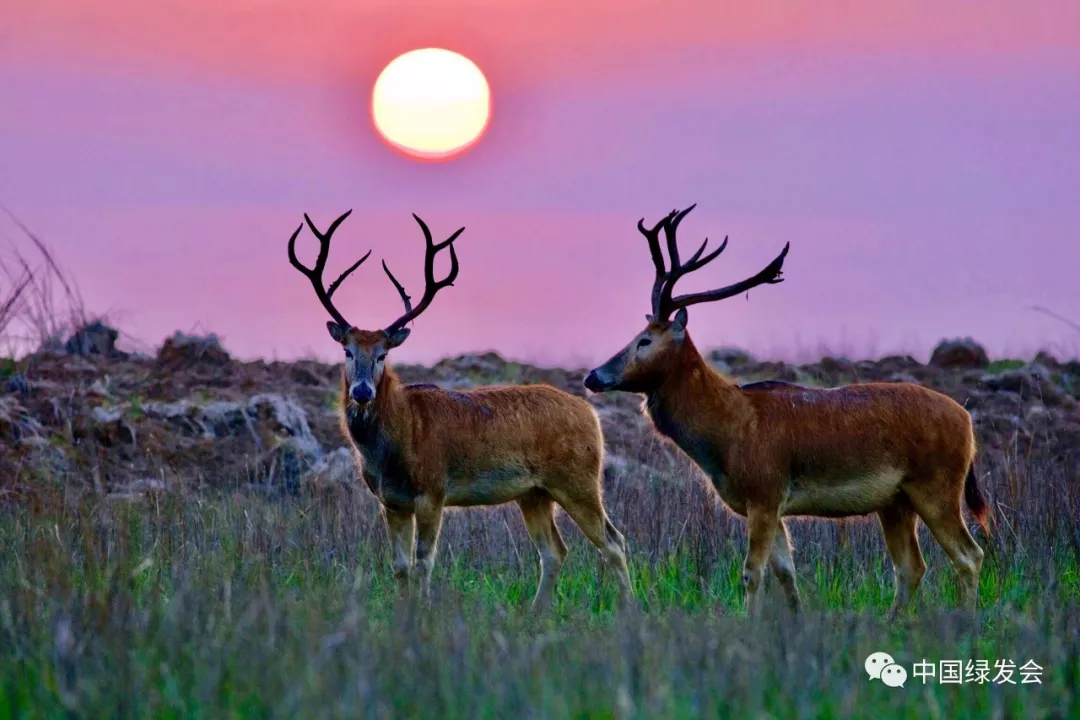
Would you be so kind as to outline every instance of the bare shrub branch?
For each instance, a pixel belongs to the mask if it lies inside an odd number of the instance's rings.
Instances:
[[[75,279],[61,267],[49,246],[6,207],[0,203],[0,207],[33,248],[35,257],[12,243],[7,260],[0,258],[0,270],[4,277],[0,286],[0,345],[13,355],[32,350],[61,348],[66,336],[91,322]]]

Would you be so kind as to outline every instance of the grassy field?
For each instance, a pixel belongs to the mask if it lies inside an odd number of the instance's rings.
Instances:
[[[943,553],[920,526],[929,571],[912,618],[890,626],[882,620],[892,595],[892,574],[875,520],[793,522],[799,579],[808,610],[799,624],[784,615],[760,623],[745,618],[738,575],[745,546],[742,521],[727,514],[688,470],[662,481],[609,477],[605,502],[629,541],[640,616],[614,613],[615,581],[600,569],[600,557],[564,515],[558,518],[571,549],[553,613],[537,618],[528,609],[537,578],[536,556],[514,507],[452,513],[439,546],[430,608],[396,599],[378,507],[363,488],[303,489],[297,496],[273,497],[250,486],[164,493],[139,501],[75,495],[61,482],[0,511],[0,717],[428,717],[451,718],[720,717],[830,718],[835,717],[1080,717],[1080,484],[1075,470],[1032,460],[984,467],[998,522],[992,536],[975,535],[988,554],[981,582],[981,626],[976,631],[954,611],[955,577]],[[914,662],[988,660],[991,681],[943,684],[910,676]],[[868,679],[863,662],[872,651],[888,651],[910,674],[905,686],[893,688]],[[1019,668],[1031,659],[1042,668],[1041,683],[1023,683]],[[997,660],[1014,662],[1013,685],[995,682]],[[768,583],[780,614],[779,588]]]

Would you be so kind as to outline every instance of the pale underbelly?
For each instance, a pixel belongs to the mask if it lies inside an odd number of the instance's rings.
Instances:
[[[446,506],[456,506],[497,505],[515,500],[540,486],[539,480],[523,468],[510,468],[487,471],[468,476],[453,476],[448,478],[445,502]]]
[[[891,468],[839,480],[812,478],[801,478],[790,481],[788,490],[780,507],[780,514],[784,516],[805,515],[821,517],[844,517],[871,513],[889,505],[896,499],[904,473]],[[723,473],[711,472],[708,476],[721,501],[734,513],[746,516],[746,503],[741,493],[732,492]]]
[[[781,514],[785,516],[798,515],[808,515],[822,517],[839,517],[869,514],[890,505],[895,499],[903,479],[903,472],[892,468],[886,468],[881,470],[841,479],[800,478],[791,482],[787,495],[781,506]]]

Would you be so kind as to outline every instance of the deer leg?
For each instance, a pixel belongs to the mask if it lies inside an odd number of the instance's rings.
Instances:
[[[542,491],[534,491],[517,500],[527,529],[540,557],[540,579],[532,605],[533,610],[539,610],[551,605],[552,595],[557,578],[568,552],[554,519],[555,504],[550,495]]]
[[[959,479],[955,484],[956,491],[941,492],[942,483],[932,484],[921,484],[905,483],[902,487],[917,512],[950,559],[957,574],[960,606],[972,612],[977,608],[978,582],[985,553],[971,535],[962,516],[961,502],[963,482],[967,470],[958,475]]]
[[[800,610],[801,600],[797,586],[796,575],[792,557],[790,538],[783,520],[778,521],[778,528],[774,537],[769,562],[770,568],[777,577],[784,591],[790,610],[797,614]]]
[[[384,506],[383,513],[391,547],[394,576],[397,581],[399,591],[407,589],[408,585],[413,555],[414,531],[414,517],[412,513],[404,513],[392,510]]]
[[[918,516],[907,497],[901,494],[892,504],[877,513],[882,529],[887,549],[894,568],[894,600],[886,616],[890,620],[894,620],[907,610],[925,574],[926,566],[919,544],[916,525]]]
[[[633,592],[627,564],[626,541],[624,537],[614,526],[607,517],[598,492],[578,492],[565,488],[547,488],[550,493],[575,522],[590,541],[599,549],[606,563],[616,574],[620,586],[619,603],[622,608],[630,608],[633,597]]]
[[[414,507],[417,529],[416,560],[421,581],[421,589],[422,595],[425,599],[430,597],[430,579],[435,559],[437,542],[440,534],[443,511],[442,503],[427,496],[422,496],[416,500]]]
[[[744,564],[743,581],[746,597],[746,607],[748,615],[753,616],[759,615],[761,611],[761,595],[765,563],[770,557],[780,523],[780,517],[777,508],[767,509],[760,506],[748,506],[747,511],[749,546]]]

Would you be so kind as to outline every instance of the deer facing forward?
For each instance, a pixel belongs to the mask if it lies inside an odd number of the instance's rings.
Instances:
[[[683,264],[679,256],[676,228],[693,207],[671,213],[650,229],[640,220],[637,229],[646,237],[656,273],[647,325],[623,350],[589,373],[583,384],[591,391],[626,391],[645,395],[644,410],[656,430],[680,448],[708,476],[723,503],[747,520],[749,541],[743,574],[748,613],[758,613],[765,563],[776,573],[792,610],[801,607],[785,518],[789,516],[844,517],[876,513],[895,569],[895,592],[890,618],[907,608],[927,570],[915,530],[920,517],[949,557],[957,573],[962,606],[975,610],[983,552],[969,532],[960,509],[964,501],[985,530],[988,510],[973,470],[976,447],[971,418],[964,408],[947,396],[913,383],[867,383],[820,390],[772,380],[738,386],[710,367],[695,347],[687,329],[687,306],[736,296],[760,285],[782,282],[781,270],[789,245],[759,274],[724,288],[672,297],[677,279],[713,260],[725,249],[727,241],[703,257],[708,240]],[[672,267],[666,269],[658,235],[663,229]]]
[[[400,587],[408,584],[415,557],[424,596],[428,596],[444,508],[517,503],[540,557],[540,580],[532,607],[539,609],[549,604],[567,549],[555,522],[555,505],[561,506],[597,548],[618,577],[622,606],[632,599],[624,537],[608,519],[602,500],[603,440],[599,420],[590,402],[547,385],[488,387],[462,392],[445,390],[433,385],[404,385],[388,363],[388,353],[408,339],[410,322],[426,310],[438,291],[453,284],[460,268],[453,243],[465,228],[436,244],[426,224],[414,214],[426,240],[424,295],[416,307],[384,262],[382,267],[403,300],[406,313],[382,330],[360,330],[348,323],[330,300],[337,287],[370,256],[370,250],[326,289],[322,279],[332,234],[351,211],[337,218],[323,234],[305,214],[304,219],[321,244],[314,267],[301,265],[294,250],[302,224],[289,240],[289,262],[307,277],[332,320],[326,324],[331,336],[344,349],[345,361],[341,378],[341,422],[343,434],[350,439],[364,481],[380,502],[392,550],[394,572]],[[434,260],[442,249],[449,249],[451,267],[446,278],[434,280]]]

